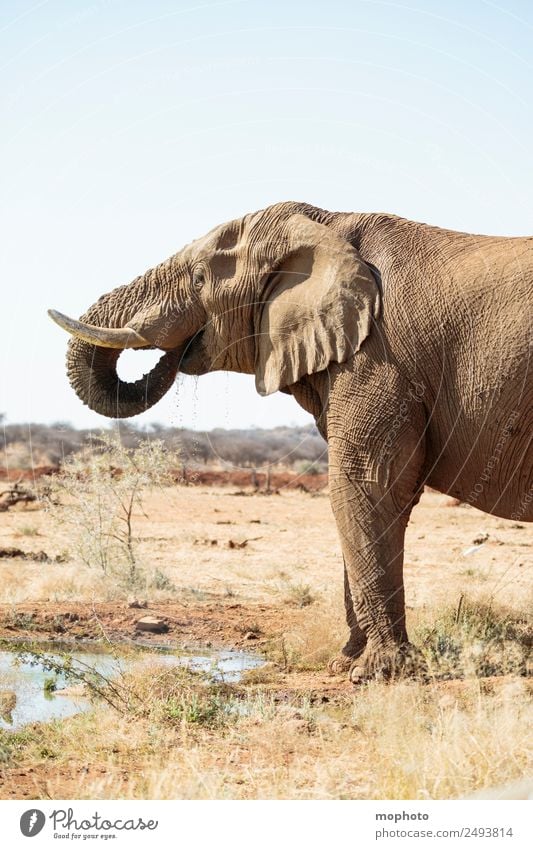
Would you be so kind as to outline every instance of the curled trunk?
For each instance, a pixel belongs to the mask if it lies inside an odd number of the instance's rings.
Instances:
[[[124,418],[138,415],[156,404],[170,388],[177,374],[188,334],[188,327],[184,324],[183,331],[174,342],[172,349],[164,353],[153,369],[134,382],[123,381],[117,374],[117,362],[123,348],[107,347],[103,341],[101,346],[74,335],[69,341],[67,356],[67,374],[72,386],[83,403],[100,414],[114,418]],[[171,280],[174,262],[173,258],[147,272],[126,286],[122,286],[103,296],[81,317],[82,321],[103,328],[127,328],[129,322],[143,310],[152,310],[156,316],[160,303],[169,287],[166,281]],[[146,348],[152,347],[148,342]]]
[[[134,382],[126,382],[119,378],[116,368],[121,351],[97,346],[73,337],[69,342],[67,357],[67,371],[70,382],[80,399],[90,408],[103,415],[114,418],[126,418],[140,414],[157,403],[170,388],[177,374],[182,351],[175,350],[163,354],[154,368]]]

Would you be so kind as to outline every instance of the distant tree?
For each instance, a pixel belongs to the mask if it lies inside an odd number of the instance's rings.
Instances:
[[[285,426],[269,429],[260,428],[234,429],[218,428],[208,432],[194,431],[182,428],[169,427],[156,423],[141,428],[130,422],[118,420],[112,422],[109,432],[116,433],[124,449],[134,449],[144,440],[159,439],[168,450],[179,450],[183,460],[190,468],[195,465],[222,464],[230,468],[263,468],[267,465],[296,467],[304,461],[315,464],[321,469],[327,468],[327,446],[314,425],[294,428]],[[3,447],[17,443],[17,457],[25,447],[27,454],[27,463],[35,462],[36,457],[43,458],[42,462],[59,465],[91,443],[96,433],[90,429],[75,429],[69,422],[57,421],[50,425],[35,423],[4,424],[0,434]]]

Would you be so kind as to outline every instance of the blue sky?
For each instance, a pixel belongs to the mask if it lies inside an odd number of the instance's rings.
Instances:
[[[70,389],[64,371],[66,336],[45,317],[48,306],[77,316],[103,292],[129,280],[221,222],[284,199],[303,200],[328,209],[390,212],[460,230],[513,235],[533,233],[531,146],[533,133],[531,101],[533,6],[530,2],[472,2],[346,0],[288,2],[244,0],[226,2],[122,0],[4,2],[0,6],[2,225],[1,272],[4,310],[0,349],[0,410],[12,421],[69,421],[77,425],[100,427],[106,420],[85,408]],[[292,399],[279,393],[264,400],[255,394],[252,377],[214,373],[198,380],[183,377],[166,398],[137,420],[199,428],[302,423],[311,420]],[[139,377],[154,356],[129,351],[121,360],[122,375]]]

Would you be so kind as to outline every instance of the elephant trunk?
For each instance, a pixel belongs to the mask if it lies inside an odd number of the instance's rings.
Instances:
[[[176,377],[183,353],[193,332],[183,314],[179,328],[171,321],[164,322],[160,305],[177,274],[178,263],[173,258],[130,283],[103,296],[84,315],[78,322],[54,311],[48,311],[54,321],[71,334],[67,354],[67,374],[72,386],[83,403],[100,414],[115,418],[124,418],[138,415],[156,404],[170,388]],[[117,375],[117,360],[125,348],[155,348],[167,349],[152,370],[134,382],[125,382]],[[141,321],[141,334],[128,325],[139,323],[139,315],[152,317]],[[153,329],[162,326],[163,330],[158,333]]]
[[[182,350],[165,352],[152,370],[134,382],[125,382],[119,378],[116,367],[118,359],[123,351],[94,345],[84,340],[74,338],[69,341],[67,356],[67,374],[73,388],[79,397],[88,407],[105,416],[115,418],[126,418],[140,414],[158,402],[170,388],[177,374]]]

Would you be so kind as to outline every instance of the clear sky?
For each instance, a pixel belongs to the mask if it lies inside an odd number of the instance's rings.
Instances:
[[[214,3],[189,0],[2,0],[0,26],[2,233],[0,254],[2,302],[0,409],[10,421],[69,421],[80,426],[101,426],[106,421],[82,405],[68,385],[64,370],[66,337],[45,315],[50,306],[77,317],[102,293],[129,280],[220,223],[280,200],[303,200],[331,210],[387,211],[456,229],[509,235],[533,233],[532,149],[533,5],[529,0],[408,0],[401,2],[366,0],[230,0]],[[207,428],[302,423],[311,420],[292,399],[279,393],[264,400],[256,395],[252,377],[220,374],[181,379],[178,388],[136,421]],[[129,352],[121,360],[121,374],[137,378],[153,355]]]

